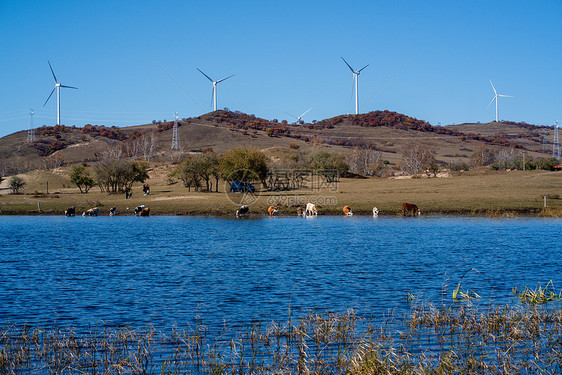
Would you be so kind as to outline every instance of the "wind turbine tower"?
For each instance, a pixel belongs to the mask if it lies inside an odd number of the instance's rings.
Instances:
[[[343,57],[341,57],[342,59],[349,68],[353,74],[353,85],[355,89],[355,114],[358,114],[359,109],[358,98],[358,79],[360,72],[366,68],[369,64],[368,64],[362,68],[356,71],[351,67]]]
[[[175,112],[175,116],[173,129],[172,142],[171,149],[174,150],[178,150],[180,149],[179,144],[180,140],[179,142],[178,122],[178,112]]]
[[[560,156],[561,158],[560,151],[560,146],[559,135],[558,126],[558,122],[557,120],[554,128],[554,132],[553,149],[552,156],[558,160],[559,163],[560,161]]]
[[[215,81],[203,72],[198,68],[196,69],[201,73],[208,79],[212,82],[212,96],[211,101],[213,105],[214,102],[214,111],[218,110],[217,109],[217,84],[225,80],[234,76],[234,75],[229,76],[225,78]]]
[[[490,79],[490,83],[492,87],[495,94],[488,106],[488,109],[492,103],[495,99],[496,115],[496,122],[499,122],[499,118],[498,101],[498,97],[514,97],[508,95],[498,94],[491,80]]]
[[[60,114],[60,89],[62,88],[79,89],[76,87],[68,86],[60,84],[58,81],[55,75],[51,65],[49,61],[48,61],[51,72],[55,81],[55,86],[47,99],[44,104],[43,107],[45,106],[56,89],[57,93],[57,125],[61,125]]]
[[[291,116],[297,119],[297,124],[300,124],[301,120],[302,117],[312,109],[313,108],[309,108],[308,110],[303,113],[299,116],[295,116],[287,112],[286,113]]]
[[[30,143],[34,142],[35,138],[34,126],[33,125],[33,117],[34,113],[33,109],[30,109],[29,112],[30,125],[29,126],[27,141]]]

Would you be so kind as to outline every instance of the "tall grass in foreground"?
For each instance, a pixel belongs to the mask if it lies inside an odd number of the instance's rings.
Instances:
[[[149,328],[141,331],[122,328],[110,328],[78,334],[71,330],[54,330],[34,329],[24,326],[8,326],[0,329],[0,374],[25,374],[163,374],[208,373],[224,374],[275,373],[321,374],[430,373],[562,373],[562,308],[531,305],[517,306],[500,306],[483,310],[468,306],[447,308],[415,307],[403,317],[390,317],[383,322],[375,323],[372,319],[356,316],[352,310],[344,314],[322,313],[310,313],[292,324],[272,322],[266,324],[256,323],[241,329],[224,328],[221,337],[212,337],[201,322],[184,330],[173,330],[167,333]]]

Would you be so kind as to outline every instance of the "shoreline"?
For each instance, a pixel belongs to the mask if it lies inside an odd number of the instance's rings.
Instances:
[[[510,209],[500,210],[488,210],[466,211],[453,210],[447,211],[436,211],[428,210],[417,216],[404,216],[399,212],[387,212],[381,211],[378,216],[373,216],[371,212],[363,210],[354,211],[352,216],[346,216],[337,210],[323,210],[318,213],[318,216],[351,218],[356,217],[379,217],[384,218],[395,217],[412,218],[435,217],[469,217],[478,218],[493,217],[516,218],[539,218],[543,217],[558,218],[562,217],[562,209],[558,208],[551,208],[547,207],[546,209],[526,209],[514,210]],[[180,216],[203,217],[230,218],[235,218],[235,210],[231,211],[214,211],[212,212],[199,210],[181,211],[160,211],[151,209],[150,216]],[[56,210],[26,211],[16,211],[3,208],[0,213],[0,216],[64,216],[64,212]],[[250,218],[270,218],[269,214],[260,212],[250,211]],[[273,216],[280,218],[298,217],[300,215],[283,213]],[[137,216],[130,210],[123,212],[117,212],[116,216]],[[110,216],[108,212],[102,212],[96,216]],[[82,216],[82,214],[78,213],[73,216]]]

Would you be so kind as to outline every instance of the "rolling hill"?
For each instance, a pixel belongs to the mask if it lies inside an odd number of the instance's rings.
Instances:
[[[472,153],[481,146],[497,147],[513,147],[533,158],[547,157],[552,149],[552,127],[540,126],[510,122],[433,126],[426,122],[398,113],[387,111],[376,111],[358,115],[342,115],[314,123],[294,124],[268,120],[244,113],[219,110],[199,117],[179,122],[181,151],[171,149],[173,123],[148,124],[122,128],[90,125],[82,127],[46,126],[36,129],[36,140],[32,143],[27,142],[27,131],[22,131],[0,138],[0,174],[7,175],[44,167],[45,163],[67,163],[94,162],[110,152],[113,156],[133,156],[142,157],[149,151],[154,161],[175,161],[187,152],[197,152],[210,148],[220,153],[239,146],[252,147],[264,150],[293,147],[305,151],[316,148],[345,153],[356,147],[369,147],[381,151],[384,159],[392,164],[401,162],[403,149],[414,142],[422,143],[432,150],[437,160],[444,163],[457,162],[468,162]],[[543,153],[543,138],[545,134],[549,142]]]

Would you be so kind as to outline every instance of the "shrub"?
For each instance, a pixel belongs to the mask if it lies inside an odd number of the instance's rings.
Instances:
[[[10,179],[9,183],[9,187],[11,190],[12,194],[19,194],[23,189],[26,184],[26,183],[23,178],[22,178],[18,176],[14,176]]]

